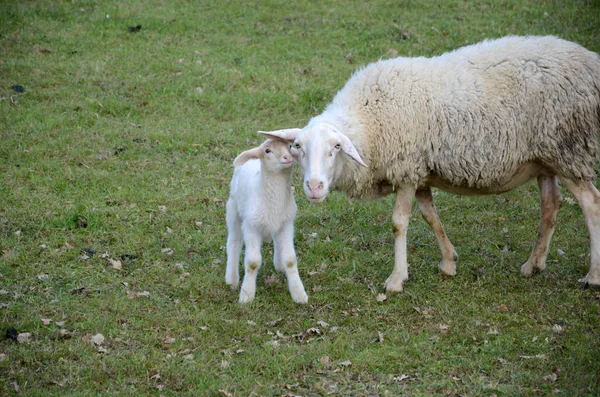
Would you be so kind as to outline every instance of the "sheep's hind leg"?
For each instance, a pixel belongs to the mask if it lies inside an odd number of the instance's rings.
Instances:
[[[521,273],[525,276],[530,277],[535,270],[541,271],[545,269],[551,239],[555,229],[558,211],[560,206],[560,201],[559,188],[556,176],[550,176],[542,175],[537,178],[540,192],[541,221],[536,242],[529,258],[526,263],[521,266]]]
[[[231,286],[234,291],[239,287],[239,262],[243,241],[241,226],[241,220],[239,217],[236,206],[234,201],[230,199],[227,203],[226,216],[226,220],[228,232],[227,247],[227,262],[225,279],[227,284]]]
[[[248,303],[254,300],[256,292],[256,281],[258,272],[261,266],[262,259],[260,249],[261,251],[262,240],[259,235],[248,231],[249,230],[244,230],[245,256],[245,270],[244,279],[241,286],[239,299],[239,303],[243,304]]]
[[[395,247],[394,268],[391,275],[388,278],[385,283],[386,290],[392,292],[401,292],[403,289],[403,282],[408,280],[407,245],[407,232],[409,221],[412,201],[415,196],[415,188],[411,186],[399,187],[396,191],[396,198],[395,207],[392,216],[392,225],[395,238]]]
[[[563,182],[576,198],[583,212],[590,236],[591,264],[589,271],[585,278],[578,280],[588,286],[600,287],[600,193],[592,183],[588,181],[584,181],[580,180],[576,181],[560,177]]]
[[[295,252],[293,241],[294,231],[293,222],[291,221],[286,223],[278,233],[272,237],[273,239],[278,257],[280,261],[281,270],[285,272],[287,279],[289,292],[294,302],[299,303],[308,303],[308,296],[305,291],[305,289],[299,275],[297,264],[297,258]]]
[[[423,217],[432,229],[438,242],[439,247],[442,255],[442,259],[438,266],[442,274],[452,276],[456,275],[456,263],[458,256],[444,229],[434,205],[430,187],[425,189],[421,189],[416,192],[416,197],[419,209]]]

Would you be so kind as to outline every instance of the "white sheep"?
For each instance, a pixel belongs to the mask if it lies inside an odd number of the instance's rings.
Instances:
[[[406,236],[412,200],[416,197],[422,214],[433,229],[442,253],[441,272],[450,275],[455,275],[457,255],[444,231],[432,201],[431,186],[457,194],[475,195],[496,194],[511,190],[534,178],[539,182],[541,201],[541,223],[536,243],[528,260],[520,270],[527,277],[535,270],[543,270],[560,203],[557,176],[574,195],[583,211],[591,239],[591,266],[587,276],[579,281],[600,287],[600,193],[593,184],[600,123],[600,56],[576,44],[553,37],[509,37],[470,45],[434,58],[398,58],[376,62],[355,73],[322,114],[313,118],[306,127],[275,131],[270,134],[295,140],[304,174],[304,191],[311,202],[323,202],[331,186],[356,198],[378,198],[396,192],[392,223],[395,239],[395,262],[393,271],[385,284],[388,291],[401,291],[407,278]]]
[[[259,147],[241,153],[233,162],[236,167],[232,178],[230,196],[227,204],[226,217],[228,231],[227,254],[226,283],[237,289],[239,284],[239,262],[242,246],[245,245],[245,273],[240,292],[239,303],[248,303],[255,299],[257,274],[261,266],[261,248],[263,240],[272,240],[274,245],[274,265],[276,270],[286,273],[289,290],[293,300],[299,303],[306,303],[308,298],[299,275],[293,240],[294,234],[294,220],[298,209],[291,188],[293,161],[291,142],[268,134],[261,134],[267,138]]]

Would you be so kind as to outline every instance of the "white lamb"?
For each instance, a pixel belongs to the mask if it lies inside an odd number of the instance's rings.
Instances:
[[[573,194],[583,211],[591,241],[591,267],[582,282],[600,287],[600,193],[593,184],[600,128],[600,56],[576,44],[553,37],[516,37],[512,36],[468,46],[433,58],[398,58],[376,62],[355,73],[322,114],[313,118],[306,127],[269,132],[274,135],[295,140],[304,174],[304,191],[311,202],[322,202],[331,187],[357,198],[377,198],[396,192],[396,202],[391,221],[395,238],[395,262],[393,271],[385,284],[388,291],[401,291],[407,275],[406,235],[413,197],[417,199],[421,213],[433,229],[442,253],[441,272],[454,276],[457,257],[454,248],[444,231],[432,201],[431,187],[466,195],[496,194],[508,191],[536,178],[541,191],[541,222],[536,243],[521,272],[528,277],[535,270],[543,270],[560,203],[558,177]]]
[[[286,272],[289,290],[293,300],[298,303],[306,303],[308,298],[298,272],[297,263],[293,240],[294,236],[294,221],[297,209],[291,186],[292,178],[293,160],[291,142],[271,135],[262,133],[268,139],[258,147],[241,153],[232,163],[236,167],[232,178],[230,195],[227,205],[226,221],[228,229],[226,282],[237,290],[239,283],[239,262],[242,246],[245,245],[245,273],[240,292],[239,303],[248,303],[255,299],[257,274],[261,266],[261,248],[263,240],[272,240],[274,245],[274,265],[276,270]]]

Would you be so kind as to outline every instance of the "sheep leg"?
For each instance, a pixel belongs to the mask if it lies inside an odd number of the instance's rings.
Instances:
[[[279,243],[275,237],[274,235],[273,238],[273,264],[276,271],[280,272],[284,272],[285,270],[282,262],[280,253],[281,249],[279,246]]]
[[[562,177],[560,178],[563,182],[576,198],[583,212],[585,220],[590,236],[591,264],[589,271],[585,278],[578,280],[588,286],[600,287],[600,193],[591,182],[579,180],[575,181]]]
[[[251,302],[255,298],[256,288],[256,283],[257,275],[262,263],[261,251],[262,239],[258,233],[244,229],[245,257],[245,272],[243,281],[240,290],[239,303],[243,304]]]
[[[540,192],[541,210],[541,221],[536,242],[532,252],[526,263],[521,266],[521,273],[527,277],[531,276],[533,272],[537,270],[541,271],[545,269],[546,265],[546,260],[548,253],[551,239],[555,229],[558,211],[560,206],[560,201],[559,188],[556,176],[546,176],[542,175],[537,178]]]
[[[289,291],[294,302],[301,303],[308,303],[308,296],[305,291],[304,287],[299,275],[296,256],[293,242],[294,230],[293,222],[291,221],[285,223],[281,229],[273,238],[276,248],[279,252],[278,257],[281,259],[280,266],[285,273],[287,278]]]
[[[391,274],[388,278],[385,283],[386,290],[392,292],[401,292],[403,289],[403,282],[408,279],[407,246],[407,232],[412,204],[416,189],[411,186],[397,187],[395,206],[392,216],[392,225],[395,238],[395,249],[394,268]]]
[[[432,193],[430,188],[417,190],[416,195],[417,203],[422,216],[432,229],[437,240],[442,255],[442,259],[438,266],[442,274],[452,276],[456,275],[456,263],[458,256],[452,244],[446,234],[435,207],[433,203]]]
[[[233,290],[237,290],[239,283],[239,262],[243,241],[241,225],[241,220],[237,211],[236,205],[233,200],[229,199],[227,203],[226,216],[226,220],[228,232],[227,247],[227,263],[225,279],[227,284],[231,286]]]

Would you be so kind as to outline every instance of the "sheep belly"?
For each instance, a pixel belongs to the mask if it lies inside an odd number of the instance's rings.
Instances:
[[[502,183],[483,188],[471,187],[464,185],[459,185],[453,184],[436,174],[432,173],[427,181],[427,186],[435,187],[450,193],[465,195],[480,195],[499,194],[509,191],[518,187],[541,175],[550,175],[554,174],[539,164],[535,163],[527,163],[518,168],[515,172],[508,172]]]

